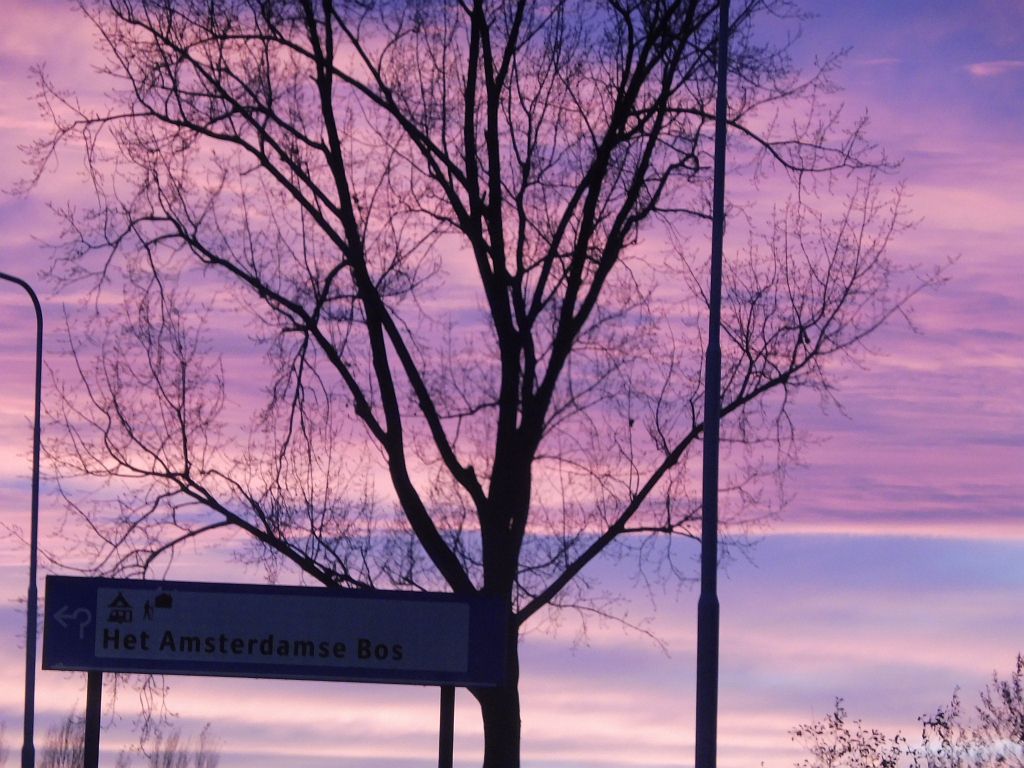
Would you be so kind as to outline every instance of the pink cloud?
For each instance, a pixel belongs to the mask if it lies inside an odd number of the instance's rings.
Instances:
[[[970,74],[976,77],[991,77],[1003,75],[1017,70],[1024,69],[1024,60],[995,60],[997,61],[978,62],[968,65],[967,69]]]

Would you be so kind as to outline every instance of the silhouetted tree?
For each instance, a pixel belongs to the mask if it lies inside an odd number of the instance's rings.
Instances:
[[[969,719],[964,717],[958,693],[954,693],[950,703],[929,716],[921,718],[922,728],[922,746],[915,752],[914,768],[986,768],[998,766],[1024,768],[1024,656],[1018,655],[1015,669],[1008,678],[1002,679],[994,673],[991,681],[980,694],[980,702],[975,709],[975,718]]]
[[[85,755],[85,720],[72,712],[64,719],[60,725],[48,729],[42,751],[41,759],[39,763],[40,768],[80,768],[84,765]]]
[[[912,744],[899,733],[891,737],[881,730],[865,728],[860,720],[851,720],[840,699],[836,700],[834,711],[822,719],[794,728],[790,733],[793,740],[801,743],[809,753],[809,757],[796,764],[797,768],[895,768],[902,766],[917,768],[1024,768],[1024,656],[1018,655],[1015,670],[1005,679],[994,673],[991,682],[981,691],[974,718],[965,718],[958,692],[954,694],[949,704],[941,707],[933,714],[919,718],[922,725],[921,741]]]
[[[183,741],[181,730],[176,728],[168,732],[156,731],[151,743],[143,751],[146,767],[151,768],[216,768],[219,762],[219,756],[211,732],[211,727],[209,723],[203,727],[194,743],[191,739]]]
[[[187,739],[183,743],[181,729],[174,728],[166,732],[159,730],[154,732],[149,743],[141,750],[146,764],[150,768],[216,768],[219,762],[219,754],[208,722],[195,740]],[[85,756],[85,720],[72,712],[59,725],[48,730],[41,754],[40,768],[82,768]],[[132,765],[131,755],[126,750],[119,754],[117,761],[118,768],[127,768]],[[0,749],[0,765],[4,764],[6,752]]]
[[[905,751],[905,740],[898,734],[892,739],[880,730],[865,728],[860,720],[851,720],[840,699],[836,699],[833,712],[821,719],[793,729],[790,733],[792,739],[801,743],[811,756],[796,764],[798,768],[896,768]]]
[[[498,596],[507,604],[510,624],[506,683],[473,691],[482,709],[487,767],[519,765],[518,637],[524,625],[548,607],[607,612],[610,606],[590,587],[585,568],[609,550],[689,576],[654,535],[696,536],[699,506],[686,464],[702,438],[703,314],[713,115],[716,2],[709,0],[359,0],[82,0],[99,36],[112,86],[107,107],[92,110],[41,79],[56,132],[34,148],[39,173],[63,146],[83,146],[96,205],[66,210],[66,247],[52,266],[58,280],[87,289],[92,312],[75,316],[73,351],[82,382],[64,383],[59,419],[66,432],[48,446],[72,506],[96,533],[95,563],[105,573],[146,573],[179,545],[228,526],[245,534],[272,573],[284,560],[326,587],[438,589]],[[825,361],[856,349],[914,291],[884,254],[900,222],[899,196],[881,192],[877,174],[887,161],[864,137],[864,119],[847,123],[824,105],[834,58],[804,76],[793,67],[786,42],[757,38],[757,18],[799,17],[787,0],[735,2],[730,124],[736,173],[791,182],[764,234],[747,233],[739,214],[731,232],[749,243],[729,256],[725,291],[724,436],[731,450],[732,524],[748,523],[769,509],[757,492],[790,450],[789,394],[799,387],[828,391]],[[235,371],[239,317],[266,366]],[[255,415],[234,408],[262,384],[267,397]],[[109,483],[107,495],[81,478]]]

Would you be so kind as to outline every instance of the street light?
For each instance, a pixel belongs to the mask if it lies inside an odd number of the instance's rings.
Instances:
[[[729,0],[720,0],[718,30],[712,244],[709,298],[709,327],[705,366],[704,439],[702,485],[701,583],[698,607],[695,768],[717,768],[717,752],[720,610],[717,589],[718,521],[721,360],[720,342],[723,244],[725,220],[724,194],[728,99],[726,90],[728,69]]]
[[[37,321],[34,413],[30,545],[30,568],[27,601],[26,656],[24,718],[24,731],[22,753],[22,768],[33,768],[35,760],[34,739],[34,711],[37,621],[37,566],[40,442],[41,379],[42,375],[42,342],[43,322],[41,306],[37,296],[29,284],[20,278],[0,272],[0,279],[19,285],[28,293],[34,306]]]

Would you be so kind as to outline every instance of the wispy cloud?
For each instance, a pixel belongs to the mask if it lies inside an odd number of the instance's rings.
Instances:
[[[854,63],[863,66],[886,66],[895,65],[901,63],[901,59],[896,57],[876,57],[872,58],[863,58],[854,60]]]
[[[997,60],[995,61],[978,62],[970,64],[966,67],[968,72],[975,77],[991,77],[1000,76],[1015,71],[1024,69],[1024,60]]]

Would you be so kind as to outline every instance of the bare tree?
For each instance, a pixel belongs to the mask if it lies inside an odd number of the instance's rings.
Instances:
[[[182,730],[175,728],[168,732],[158,731],[154,734],[151,743],[142,750],[147,768],[216,768],[219,762],[219,755],[211,733],[211,727],[209,723],[203,727],[195,741],[189,739],[182,741]]]
[[[836,700],[833,712],[819,720],[799,726],[790,731],[791,738],[805,747],[810,756],[796,764],[796,768],[935,768],[1021,768],[1024,764],[1024,656],[1018,655],[1015,669],[1006,679],[993,672],[992,680],[980,693],[973,717],[965,716],[958,692],[954,693],[949,704],[940,707],[932,714],[919,718],[922,726],[920,742],[911,743],[898,732],[893,737],[878,729],[864,727],[861,721],[850,718],[840,698]]]
[[[1024,767],[1024,656],[1018,655],[1015,668],[1008,678],[1001,678],[994,673],[991,681],[981,693],[974,718],[965,718],[958,693],[954,693],[949,704],[938,709],[934,714],[920,718],[922,725],[922,745],[914,754],[914,768],[987,768],[991,766]]]
[[[72,712],[63,721],[59,726],[48,729],[39,764],[41,768],[79,768],[84,765],[85,755],[85,720]]]
[[[866,728],[860,720],[851,720],[841,700],[837,699],[832,713],[819,720],[794,728],[790,733],[792,739],[801,743],[809,753],[809,757],[796,764],[796,768],[896,768],[906,753],[906,740],[898,734],[891,738],[881,730]]]
[[[152,735],[151,742],[142,750],[146,764],[151,768],[216,768],[219,762],[219,754],[208,722],[195,740],[189,739],[182,741],[181,729],[175,728],[167,732],[158,730]],[[85,759],[85,720],[72,711],[59,726],[48,729],[39,768],[81,768]],[[126,768],[132,764],[130,752],[124,751],[119,754],[117,761],[118,768]],[[0,750],[0,766],[6,759],[6,752]]]
[[[64,146],[83,146],[96,206],[65,211],[67,241],[52,268],[60,282],[86,287],[92,303],[74,321],[73,352],[81,382],[65,382],[57,420],[65,430],[49,447],[72,508],[94,530],[95,566],[106,573],[145,573],[166,565],[176,547],[226,528],[244,532],[272,577],[285,562],[326,587],[436,589],[499,596],[509,607],[506,684],[473,691],[482,709],[487,767],[519,765],[518,637],[525,624],[549,608],[610,611],[589,585],[587,566],[601,554],[635,554],[639,563],[691,575],[673,559],[672,540],[695,537],[700,510],[686,463],[700,446],[705,262],[714,97],[715,3],[710,0],[363,0],[344,3],[262,0],[82,0],[104,48],[112,91],[104,108],[85,107],[40,76],[55,132],[33,148],[39,173]],[[788,398],[799,387],[828,391],[827,360],[855,350],[914,290],[885,254],[902,221],[899,195],[880,188],[886,158],[864,137],[865,120],[847,122],[824,106],[834,58],[805,75],[791,65],[787,43],[757,37],[757,18],[800,17],[786,0],[737,2],[732,34],[730,129],[737,174],[788,180],[792,191],[761,234],[732,217],[747,246],[730,255],[726,286],[723,410],[730,465],[731,525],[743,526],[771,508],[759,495],[793,447]],[[263,375],[266,398],[254,416],[239,410]],[[267,364],[241,369],[235,348],[247,343]]]

